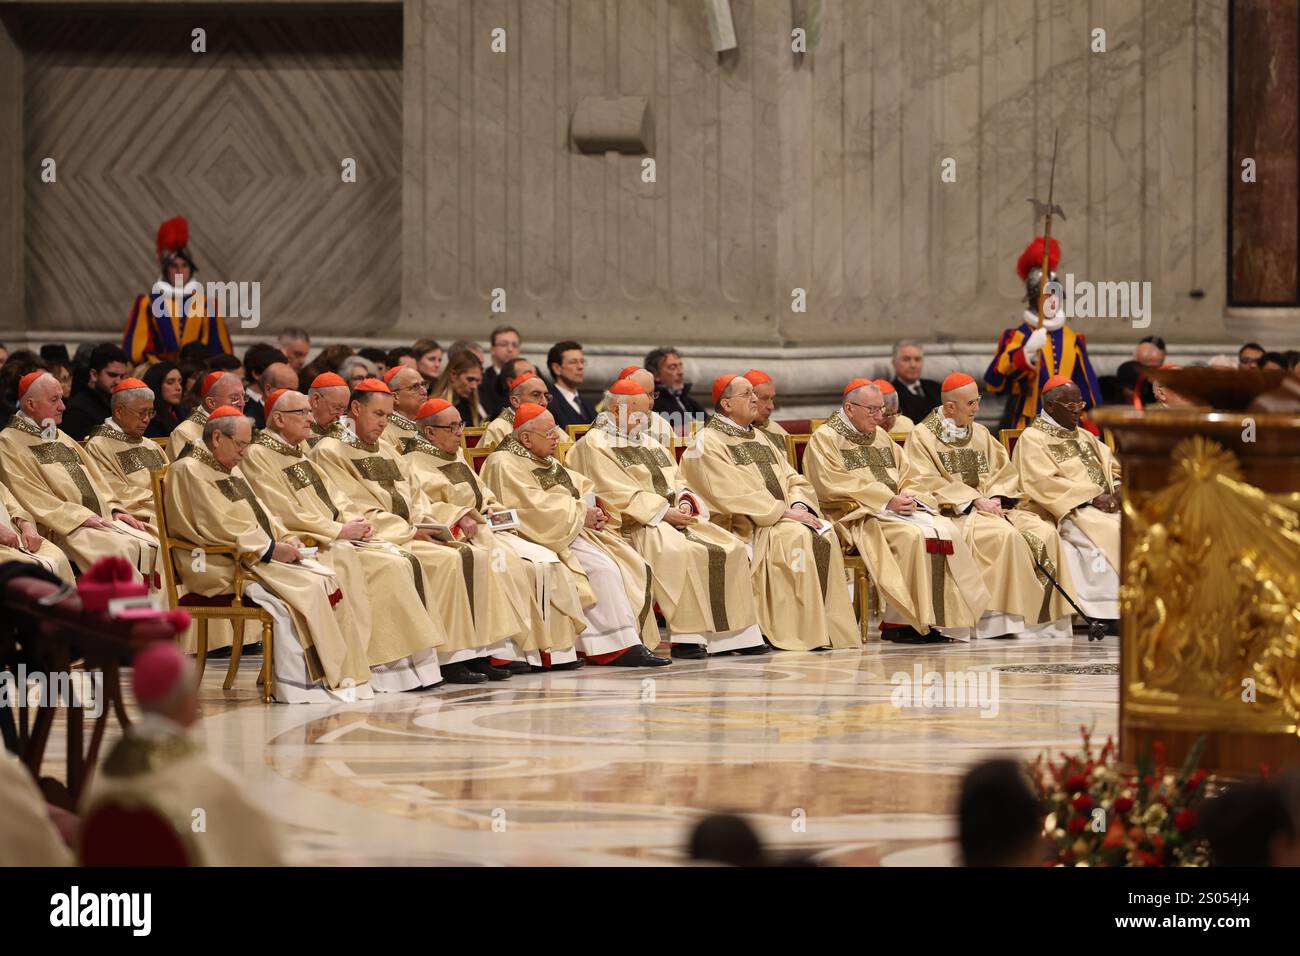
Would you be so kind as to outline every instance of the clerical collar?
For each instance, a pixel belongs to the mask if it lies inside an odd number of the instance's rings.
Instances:
[[[379,442],[367,442],[360,439],[355,432],[342,424],[343,419],[339,419],[330,429],[327,433],[327,437],[334,438],[344,444],[373,454],[379,451]]]
[[[43,432],[40,428],[25,412],[18,411],[10,420],[6,427],[13,427],[21,431],[37,436],[43,436]]]
[[[536,455],[522,445],[513,434],[503,439],[495,451],[504,451],[537,463],[549,466],[559,462],[552,458],[542,458]]]
[[[598,414],[592,424],[593,428],[598,429],[618,439],[639,445],[644,445],[648,437],[647,429],[633,434],[621,429],[617,418],[607,410]]]
[[[404,430],[411,431],[417,431],[417,426],[415,422],[399,413],[395,411],[390,415],[389,421]]]
[[[858,445],[871,445],[874,441],[874,431],[870,436],[858,430],[849,419],[842,409],[837,409],[826,423],[837,433]]]
[[[300,458],[303,454],[300,448],[287,442],[277,433],[268,428],[260,429],[252,442],[267,448],[279,454],[289,457]]]
[[[964,428],[959,428],[942,413],[942,407],[937,407],[920,424],[928,429],[944,444],[959,446],[963,446],[969,443],[973,434],[973,427],[968,425]]]
[[[124,432],[112,416],[104,420],[102,424],[93,431],[89,437],[104,437],[128,444],[140,444],[144,438],[132,436]]]
[[[508,405],[503,408],[498,417],[508,423],[513,423],[515,417],[516,411],[513,407]]]
[[[196,442],[192,444],[189,456],[209,467],[227,474],[231,474],[232,470],[224,465],[212,455],[210,451],[200,442]]]
[[[1031,427],[1035,427],[1055,437],[1066,438],[1073,438],[1077,436],[1077,429],[1068,429],[1056,422],[1046,411],[1042,409],[1036,419],[1031,423]]]
[[[741,426],[720,413],[715,413],[706,421],[705,428],[713,428],[733,437],[742,437],[749,438],[754,437],[754,427],[750,426]]]
[[[187,420],[201,425],[206,423],[208,419],[208,413],[201,405],[197,405]]]

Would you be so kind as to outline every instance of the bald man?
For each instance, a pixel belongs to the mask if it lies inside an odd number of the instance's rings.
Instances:
[[[1025,507],[1058,528],[1075,589],[1073,594],[1082,609],[1093,617],[1113,621],[1119,617],[1121,499],[1119,495],[1120,467],[1107,445],[1078,425],[1085,405],[1076,383],[1058,375],[1045,384],[1042,410],[1017,441],[1012,457],[1025,495]]]
[[[134,378],[121,379],[111,392],[111,415],[91,431],[85,446],[86,452],[98,465],[113,494],[127,512],[147,526],[154,535],[158,534],[152,487],[152,473],[168,464],[165,455],[154,441],[143,437],[154,416],[154,393],[144,382]]]
[[[417,436],[418,429],[415,422],[419,409],[427,399],[428,387],[422,374],[414,366],[398,365],[389,369],[383,377],[394,397],[394,409],[380,439],[400,455],[405,453],[406,444]]]
[[[112,492],[108,481],[82,447],[58,428],[64,409],[61,384],[49,372],[32,372],[19,382],[19,409],[0,433],[0,474],[22,513],[35,521],[38,529],[84,573],[98,558],[114,556],[126,558],[142,580],[153,586],[159,544],[147,526],[130,514]]]
[[[172,462],[178,461],[187,455],[201,438],[203,429],[212,410],[221,407],[230,407],[242,412],[246,398],[244,386],[238,377],[228,372],[214,371],[206,375],[200,387],[200,403],[186,420],[177,425],[169,437],[168,452]]]
[[[417,591],[418,561],[408,552],[374,537],[375,527],[360,514],[360,509],[326,482],[302,448],[310,432],[311,410],[307,395],[282,388],[266,396],[266,427],[259,431],[239,466],[257,498],[291,533],[308,545],[321,548],[318,557],[335,571],[345,595],[353,601],[357,624],[366,639],[366,657],[371,670],[371,686],[377,691],[402,691],[435,684],[441,680],[435,648],[447,641],[441,618],[430,614]]]
[[[551,393],[545,382],[535,373],[524,372],[509,383],[508,403],[488,425],[480,441],[480,447],[495,448],[512,433],[515,414],[521,404],[533,404],[548,408],[551,398]]]
[[[567,455],[567,463],[594,483],[595,492],[610,518],[607,527],[625,537],[651,568],[655,597],[666,619],[674,658],[699,658],[736,651],[749,654],[766,653],[749,582],[748,558],[744,544],[731,534],[699,517],[697,502],[688,494],[672,454],[648,435],[652,400],[643,387],[630,378],[616,381],[605,395],[606,410]]]
[[[328,432],[333,425],[342,419],[347,409],[350,397],[350,388],[345,380],[335,373],[322,373],[313,380],[308,391],[309,406],[311,413],[311,427],[306,442],[309,449],[314,447]]]
[[[751,383],[757,405],[757,416],[753,423],[754,429],[770,442],[780,455],[787,454],[785,438],[788,433],[781,425],[772,418],[776,405],[776,385],[767,373],[757,369],[750,369],[744,375],[745,379]]]
[[[660,413],[652,410],[645,433],[671,452],[676,444],[677,436],[671,423]],[[658,396],[658,386],[652,373],[640,366],[628,366],[620,371],[616,381],[629,380],[640,386],[651,398],[652,403]],[[605,412],[607,402],[603,399],[597,407],[600,412]],[[593,426],[600,423],[599,415]]]
[[[969,375],[954,373],[946,378],[941,389],[942,404],[928,415],[908,437],[905,447],[901,489],[933,498],[942,514],[955,522],[980,567],[990,598],[985,615],[971,634],[954,633],[949,636],[1014,637],[1023,633],[1066,638],[1071,635],[1071,608],[1051,583],[1050,574],[1068,591],[1071,581],[1055,527],[1020,505],[1024,495],[1016,471],[1001,443],[992,437],[987,428],[975,421],[980,405],[979,387]]]
[[[953,523],[938,514],[938,504],[931,496],[900,490],[902,451],[881,424],[886,412],[880,383],[857,378],[845,385],[841,407],[813,434],[803,457],[803,469],[824,507],[841,509],[840,523],[868,567],[871,579],[884,600],[881,629],[882,639],[902,643],[936,643],[944,640],[941,628],[975,628],[990,598],[978,567]]]
[[[485,461],[482,479],[504,505],[517,511],[520,535],[555,552],[576,577],[588,625],[577,638],[579,653],[591,664],[627,667],[654,667],[671,663],[651,652],[659,644],[659,632],[653,612],[653,584],[648,566],[624,538],[609,528],[610,516],[598,503],[592,481],[558,461],[553,455],[563,434],[549,411],[540,404],[527,403],[517,406],[513,431]]]
[[[245,390],[246,400],[244,411],[254,422],[255,428],[265,427],[264,401],[266,397],[273,391],[281,389],[298,389],[298,374],[288,362],[273,362],[266,367],[258,378],[258,394],[254,397],[248,389]]]
[[[693,439],[681,462],[682,478],[708,509],[709,519],[741,539],[750,549],[750,577],[762,632],[775,647],[791,651],[861,646],[850,602],[840,543],[833,526],[820,515],[817,495],[810,483],[790,466],[787,456],[752,426],[758,414],[758,402],[751,382],[739,375],[723,375],[714,382],[712,392],[715,413]]]

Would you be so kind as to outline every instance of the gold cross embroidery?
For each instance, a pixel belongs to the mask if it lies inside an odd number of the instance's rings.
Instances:
[[[1093,448],[1089,445],[1076,439],[1069,439],[1059,443],[1046,446],[1050,455],[1057,464],[1072,459],[1079,459],[1084,466],[1090,479],[1105,493],[1111,493],[1111,485]]]
[[[470,467],[465,463],[458,460],[439,467],[441,471],[448,481],[454,484],[468,484],[473,492],[475,500],[474,508],[477,512],[482,510],[483,500],[482,492],[475,475]]]
[[[397,483],[405,479],[396,463],[382,456],[373,456],[367,458],[353,459],[352,462],[363,479],[376,483],[388,493],[391,499],[391,512],[403,519],[409,521],[410,515],[408,504],[397,487]]]
[[[574,499],[579,499],[580,495],[567,472],[558,462],[553,462],[549,468],[532,470],[542,490],[548,491],[557,485],[564,486]]]
[[[727,445],[727,449],[732,462],[737,465],[755,465],[763,476],[765,486],[775,500],[784,500],[785,494],[774,466],[777,460],[773,449],[765,443],[751,441]]]
[[[243,478],[236,476],[216,480],[217,489],[232,503],[245,502],[249,505],[257,522],[268,537],[275,538],[270,522],[250,488]]]
[[[855,470],[865,467],[869,469],[876,481],[884,484],[897,494],[897,484],[889,469],[894,468],[894,460],[885,449],[868,446],[862,448],[846,449],[841,452],[843,463],[846,469]]]
[[[133,448],[115,453],[116,458],[125,475],[130,475],[141,470],[153,470],[163,467],[165,463],[162,453],[156,448],[143,447]]]
[[[662,450],[643,447],[612,447],[611,450],[618,463],[625,469],[638,465],[644,466],[649,473],[654,492],[665,498],[672,504],[675,500],[675,493],[669,488],[668,483],[663,474],[663,469],[671,465],[667,456]]]
[[[38,463],[43,465],[57,464],[62,466],[78,489],[83,506],[98,515],[102,515],[102,505],[91,483],[79,456],[74,450],[58,442],[52,442],[30,447]]]
[[[282,469],[292,489],[296,492],[310,486],[325,505],[333,520],[338,520],[339,513],[313,464],[308,461],[303,461]]]
[[[943,467],[951,474],[958,474],[966,485],[975,489],[980,488],[980,475],[988,474],[989,468],[987,456],[983,451],[966,448],[941,451],[938,454]]]

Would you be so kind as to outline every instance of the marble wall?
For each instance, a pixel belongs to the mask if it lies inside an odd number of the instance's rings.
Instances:
[[[719,55],[711,51],[705,5],[697,0],[406,0],[402,5],[400,136],[370,141],[376,171],[399,170],[401,184],[360,207],[340,207],[281,237],[274,265],[289,287],[333,294],[287,296],[267,313],[264,329],[303,324],[320,335],[452,339],[510,321],[533,343],[564,337],[637,348],[663,341],[727,348],[882,344],[903,335],[985,348],[1019,312],[1014,260],[1036,229],[1028,197],[1046,195],[1053,129],[1061,130],[1056,189],[1065,270],[1082,279],[1151,281],[1154,313],[1146,331],[1118,319],[1075,321],[1093,342],[1131,343],[1145,333],[1207,345],[1239,338],[1238,318],[1225,319],[1227,0],[824,0],[815,52],[791,52],[792,0],[730,0],[739,48]],[[75,101],[22,102],[42,76],[16,28],[0,37],[0,190],[22,215],[0,221],[0,337],[56,330],[75,338],[115,325],[148,270],[140,263],[163,205],[140,213],[131,230],[101,225],[84,248],[64,242],[107,306],[41,312],[22,290],[47,287],[58,267],[39,237],[75,234],[69,223],[36,224],[10,172],[30,180],[43,111],[75,109]],[[650,106],[655,182],[643,182],[640,155],[580,155],[569,142],[570,118],[582,97],[646,97]],[[222,214],[205,278],[238,277],[241,245],[265,210],[237,176],[224,177],[236,200]],[[113,174],[161,197],[155,154],[123,141],[112,155]],[[269,80],[287,97],[327,76],[353,85],[339,70],[284,63],[284,72],[231,73],[229,83]],[[322,148],[299,153],[307,183],[338,180],[331,109],[317,106]],[[395,86],[363,58],[355,69],[379,77],[375,100],[335,97],[356,130],[385,117]],[[122,82],[157,69],[144,59],[116,64]],[[22,20],[17,5],[0,3],[8,27]],[[493,289],[504,290],[505,314],[491,314]],[[1105,29],[1106,52],[1092,52],[1093,29]],[[806,290],[806,312],[791,310],[795,288]],[[266,167],[261,155],[245,161],[251,179]],[[954,160],[956,182],[941,181],[943,160]],[[74,74],[84,69],[73,51],[60,62]],[[505,53],[491,49],[497,28],[505,29]],[[191,96],[181,73],[172,73],[179,97]],[[361,4],[364,9],[398,12],[396,5]]]
[[[711,52],[704,4],[686,0],[412,0],[406,4],[403,307],[398,329],[457,335],[485,327],[493,288],[506,290],[507,318],[532,338],[644,342],[803,344],[891,340],[902,332],[933,340],[989,340],[1019,312],[1014,260],[1035,229],[1029,196],[1046,196],[1053,129],[1061,130],[1055,194],[1067,217],[1056,224],[1068,269],[1081,279],[1151,281],[1153,324],[1143,332],[1115,319],[1076,323],[1095,341],[1132,341],[1149,332],[1182,341],[1228,339],[1225,322],[1226,0],[826,0],[817,51],[801,57],[791,52],[792,5],[786,0],[731,0],[739,50]],[[653,116],[657,182],[643,183],[639,156],[579,156],[566,140],[568,119],[581,96],[647,96]],[[508,53],[490,51],[491,29],[507,29]],[[1093,28],[1105,28],[1106,52],[1091,52]],[[807,292],[807,312],[791,311],[794,288]],[[945,158],[955,160],[956,182],[940,181]]]

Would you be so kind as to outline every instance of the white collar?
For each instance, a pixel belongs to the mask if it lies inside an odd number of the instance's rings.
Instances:
[[[939,415],[942,425],[943,436],[947,441],[960,440],[968,438],[973,430],[971,425],[960,427],[940,411]]]
[[[870,436],[856,427],[848,416],[844,411],[843,407],[839,407],[834,414],[839,417],[841,422],[856,433],[865,437],[874,437],[874,431]]]
[[[1065,317],[1062,311],[1058,310],[1056,317],[1044,317],[1043,326],[1049,333],[1058,330],[1064,326],[1065,322]],[[1037,326],[1038,316],[1036,311],[1025,310],[1023,314],[1024,322],[1032,329]]]
[[[177,288],[166,280],[160,279],[153,284],[152,291],[166,297],[195,294],[203,292],[203,287],[193,278],[182,288]]]
[[[571,402],[573,402],[578,396],[578,391],[571,391],[557,379],[555,382],[555,388],[560,394]]]
[[[103,425],[107,428],[121,435],[125,438],[130,438],[125,431],[115,420],[112,416],[110,416],[104,420]]]
[[[755,427],[752,424],[748,426],[741,426],[722,413],[719,412],[714,415],[724,423],[738,429],[745,430]]]
[[[1066,431],[1070,431],[1074,429],[1069,429],[1059,423],[1044,409],[1039,413],[1047,422],[1056,427]]]

